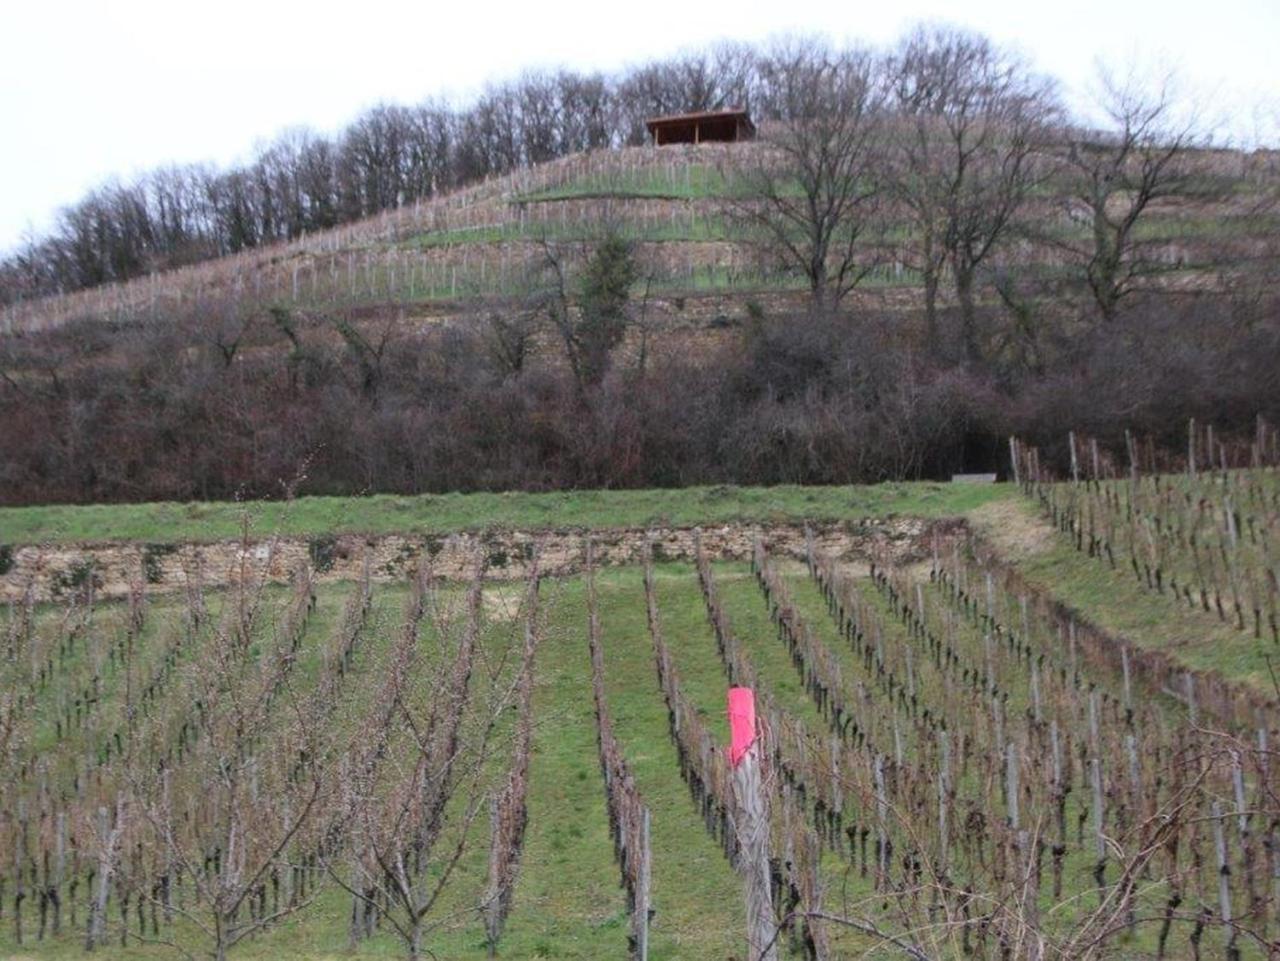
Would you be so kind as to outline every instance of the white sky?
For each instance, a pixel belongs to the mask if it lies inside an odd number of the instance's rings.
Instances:
[[[769,0],[584,0],[421,0],[417,2],[234,0],[194,3],[189,0],[3,0],[0,23],[0,252],[14,246],[26,228],[47,228],[54,212],[112,174],[125,178],[166,162],[210,161],[223,164],[245,157],[256,143],[293,124],[332,133],[365,107],[382,100],[411,103],[437,93],[465,97],[488,81],[512,76],[525,67],[562,65],[605,70],[723,38],[758,40],[780,32],[816,32],[873,43],[888,43],[917,21],[939,19],[977,29],[1021,51],[1041,70],[1060,79],[1069,98],[1082,101],[1098,60],[1177,66],[1187,89],[1206,105],[1225,136],[1238,142],[1275,141],[1280,127],[1280,0],[967,0],[963,3],[938,0]]]

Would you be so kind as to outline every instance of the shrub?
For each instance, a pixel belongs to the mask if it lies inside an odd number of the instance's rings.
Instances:
[[[95,586],[100,586],[100,580],[96,574],[96,562],[91,558],[85,558],[75,562],[66,570],[55,572],[52,579],[51,591],[54,596],[60,596],[66,592],[82,590],[92,582]]]
[[[141,560],[143,575],[148,584],[159,584],[163,578],[162,558],[176,552],[178,545],[162,543],[151,543],[144,546]]]
[[[308,550],[313,569],[318,573],[326,573],[333,568],[337,555],[337,538],[329,533],[311,538],[308,543]]]

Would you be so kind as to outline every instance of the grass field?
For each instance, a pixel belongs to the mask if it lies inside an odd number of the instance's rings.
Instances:
[[[239,537],[246,517],[257,535],[305,536],[326,533],[446,533],[492,529],[594,529],[663,525],[686,526],[747,522],[783,522],[826,521],[904,515],[927,517],[956,516],[992,501],[1017,496],[1007,485],[972,485],[918,482],[845,487],[781,486],[764,488],[725,486],[659,490],[602,490],[553,493],[495,493],[346,497],[306,496],[290,501],[137,504],[0,508],[0,544],[119,540],[171,543],[218,540]]]

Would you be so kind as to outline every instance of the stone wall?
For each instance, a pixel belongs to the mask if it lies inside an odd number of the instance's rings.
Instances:
[[[158,546],[127,542],[82,543],[44,547],[29,545],[14,548],[11,569],[0,578],[0,602],[20,599],[30,588],[38,600],[56,599],[92,577],[99,597],[124,597],[132,585],[145,581],[149,592],[179,590],[198,570],[206,586],[221,586],[265,569],[272,580],[283,582],[302,565],[312,565],[321,582],[359,577],[367,553],[374,578],[384,581],[403,579],[428,554],[438,575],[454,580],[470,576],[477,550],[487,554],[490,579],[522,579],[536,543],[540,552],[542,571],[552,575],[579,571],[584,563],[586,531],[577,529],[533,531],[493,531],[435,536],[367,535],[346,534],[311,538],[285,537],[248,542],[238,540]],[[601,566],[640,563],[646,543],[651,539],[656,559],[692,560],[699,535],[708,554],[717,559],[748,560],[755,537],[763,537],[772,552],[797,558],[804,557],[805,527],[794,524],[739,524],[691,528],[674,527],[609,529],[592,532]],[[843,559],[881,557],[908,564],[928,553],[934,530],[956,528],[960,521],[928,521],[915,518],[888,518],[813,525],[816,542],[823,551]]]

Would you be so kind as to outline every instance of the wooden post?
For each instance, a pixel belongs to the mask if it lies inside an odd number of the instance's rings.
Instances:
[[[52,932],[55,937],[61,933],[61,918],[62,890],[65,879],[67,824],[65,812],[59,812],[56,817],[54,876],[52,884],[56,896],[53,903],[53,911]]]
[[[877,819],[877,862],[876,883],[877,889],[888,885],[890,862],[889,861],[887,824],[888,816],[888,806],[886,785],[884,771],[884,759],[882,755],[877,755],[874,762],[874,773]]]
[[[838,849],[841,845],[842,841],[838,827],[843,811],[843,792],[840,777],[840,763],[839,752],[840,742],[838,736],[832,735],[829,745],[830,765],[830,787],[832,802],[832,813],[836,820],[836,825],[833,829],[833,838]]]
[[[1141,778],[1140,765],[1136,739],[1134,734],[1130,733],[1125,736],[1126,753],[1128,757],[1131,791],[1133,800],[1134,814],[1135,819],[1140,819],[1141,813],[1138,809],[1143,796]]]
[[[733,770],[733,788],[737,811],[736,819],[739,847],[739,868],[743,875],[747,922],[748,961],[778,961],[777,930],[772,910],[769,818],[764,796],[758,753],[760,745],[758,740],[751,745]]]
[[[1098,695],[1096,691],[1091,691],[1088,700],[1088,716],[1091,752],[1096,756],[1101,754],[1102,746],[1100,742]]]
[[[1063,760],[1061,743],[1059,735],[1057,719],[1053,719],[1050,723],[1051,758],[1053,769],[1053,789],[1055,798],[1060,797],[1064,786],[1063,781]]]
[[[282,900],[285,905],[293,906],[293,870],[287,847],[281,854],[280,868]],[[283,807],[284,824],[292,825],[291,812],[291,806],[287,797],[285,797]],[[166,895],[166,920],[169,920],[168,915],[170,908]],[[366,562],[370,555],[366,554]]]
[[[1272,901],[1275,923],[1280,926],[1280,837],[1277,837],[1274,827],[1274,821],[1267,824],[1267,837],[1264,842],[1264,849],[1269,852],[1272,880]],[[1268,754],[1268,733],[1266,727],[1260,727],[1257,732],[1258,756],[1261,762],[1261,780],[1264,785],[1269,785],[1271,772]]]
[[[1195,434],[1196,436],[1195,418],[1189,420],[1188,431],[1188,475],[1191,481],[1195,481],[1196,475]]]
[[[642,809],[640,864],[638,866],[638,872],[635,902],[636,930],[636,954],[639,961],[647,961],[650,905],[651,869],[651,814],[647,806]]]
[[[364,933],[363,919],[365,902],[364,894],[367,890],[359,854],[355,849],[351,854],[351,905],[348,929],[348,950],[355,952]]]
[[[938,776],[940,861],[941,873],[945,874],[947,865],[948,845],[948,823],[950,768],[950,743],[948,733],[940,728],[938,735],[940,750],[940,760]]]
[[[1222,812],[1220,803],[1214,800],[1211,807],[1216,858],[1218,871],[1220,917],[1226,930],[1230,930],[1233,917],[1230,887],[1231,872]],[[1233,930],[1227,946],[1227,959],[1239,958],[1238,952],[1235,947],[1236,934]]]
[[[728,691],[728,712],[731,736],[729,755],[734,813],[734,823],[738,845],[736,866],[743,877],[748,941],[747,961],[778,961],[777,941],[778,929],[773,914],[770,854],[770,820],[761,767],[764,750],[760,737],[753,692],[749,688],[734,687]]]
[[[1099,899],[1105,898],[1101,890],[1105,883],[1106,849],[1104,829],[1105,819],[1101,764],[1100,758],[1094,757],[1090,761],[1093,799],[1093,815],[1095,839],[1095,850],[1097,861],[1094,870],[1094,876],[1099,888]]]
[[[13,849],[14,861],[14,881],[15,887],[13,903],[14,925],[14,941],[19,946],[23,945],[23,931],[22,914],[26,891],[24,880],[26,875],[26,854],[28,834],[28,825],[25,798],[19,798],[17,803],[16,832]]]
[[[1121,652],[1123,685],[1124,705],[1127,717],[1127,721],[1132,722],[1132,702],[1130,666],[1127,647],[1121,646]]]
[[[1016,832],[1019,827],[1019,806],[1018,755],[1016,743],[1011,739],[1007,745],[1006,758],[1006,803],[1009,827]]]
[[[1033,720],[1037,723],[1042,722],[1042,712],[1041,697],[1037,659],[1033,656],[1030,663],[1030,690],[1032,701]]]
[[[106,910],[111,876],[113,840],[110,836],[109,814],[106,806],[99,806],[97,814],[99,851],[97,871],[97,890],[94,894],[90,907],[85,940],[85,951],[91,951],[105,939],[106,927]]]
[[[1003,721],[1003,713],[1000,699],[998,695],[992,693],[991,700],[991,710],[993,725],[996,755],[1003,754],[1005,749],[1005,737]]]
[[[1068,636],[1071,679],[1073,687],[1078,686],[1078,670],[1076,636],[1076,626],[1074,620],[1070,620],[1068,626]]]

